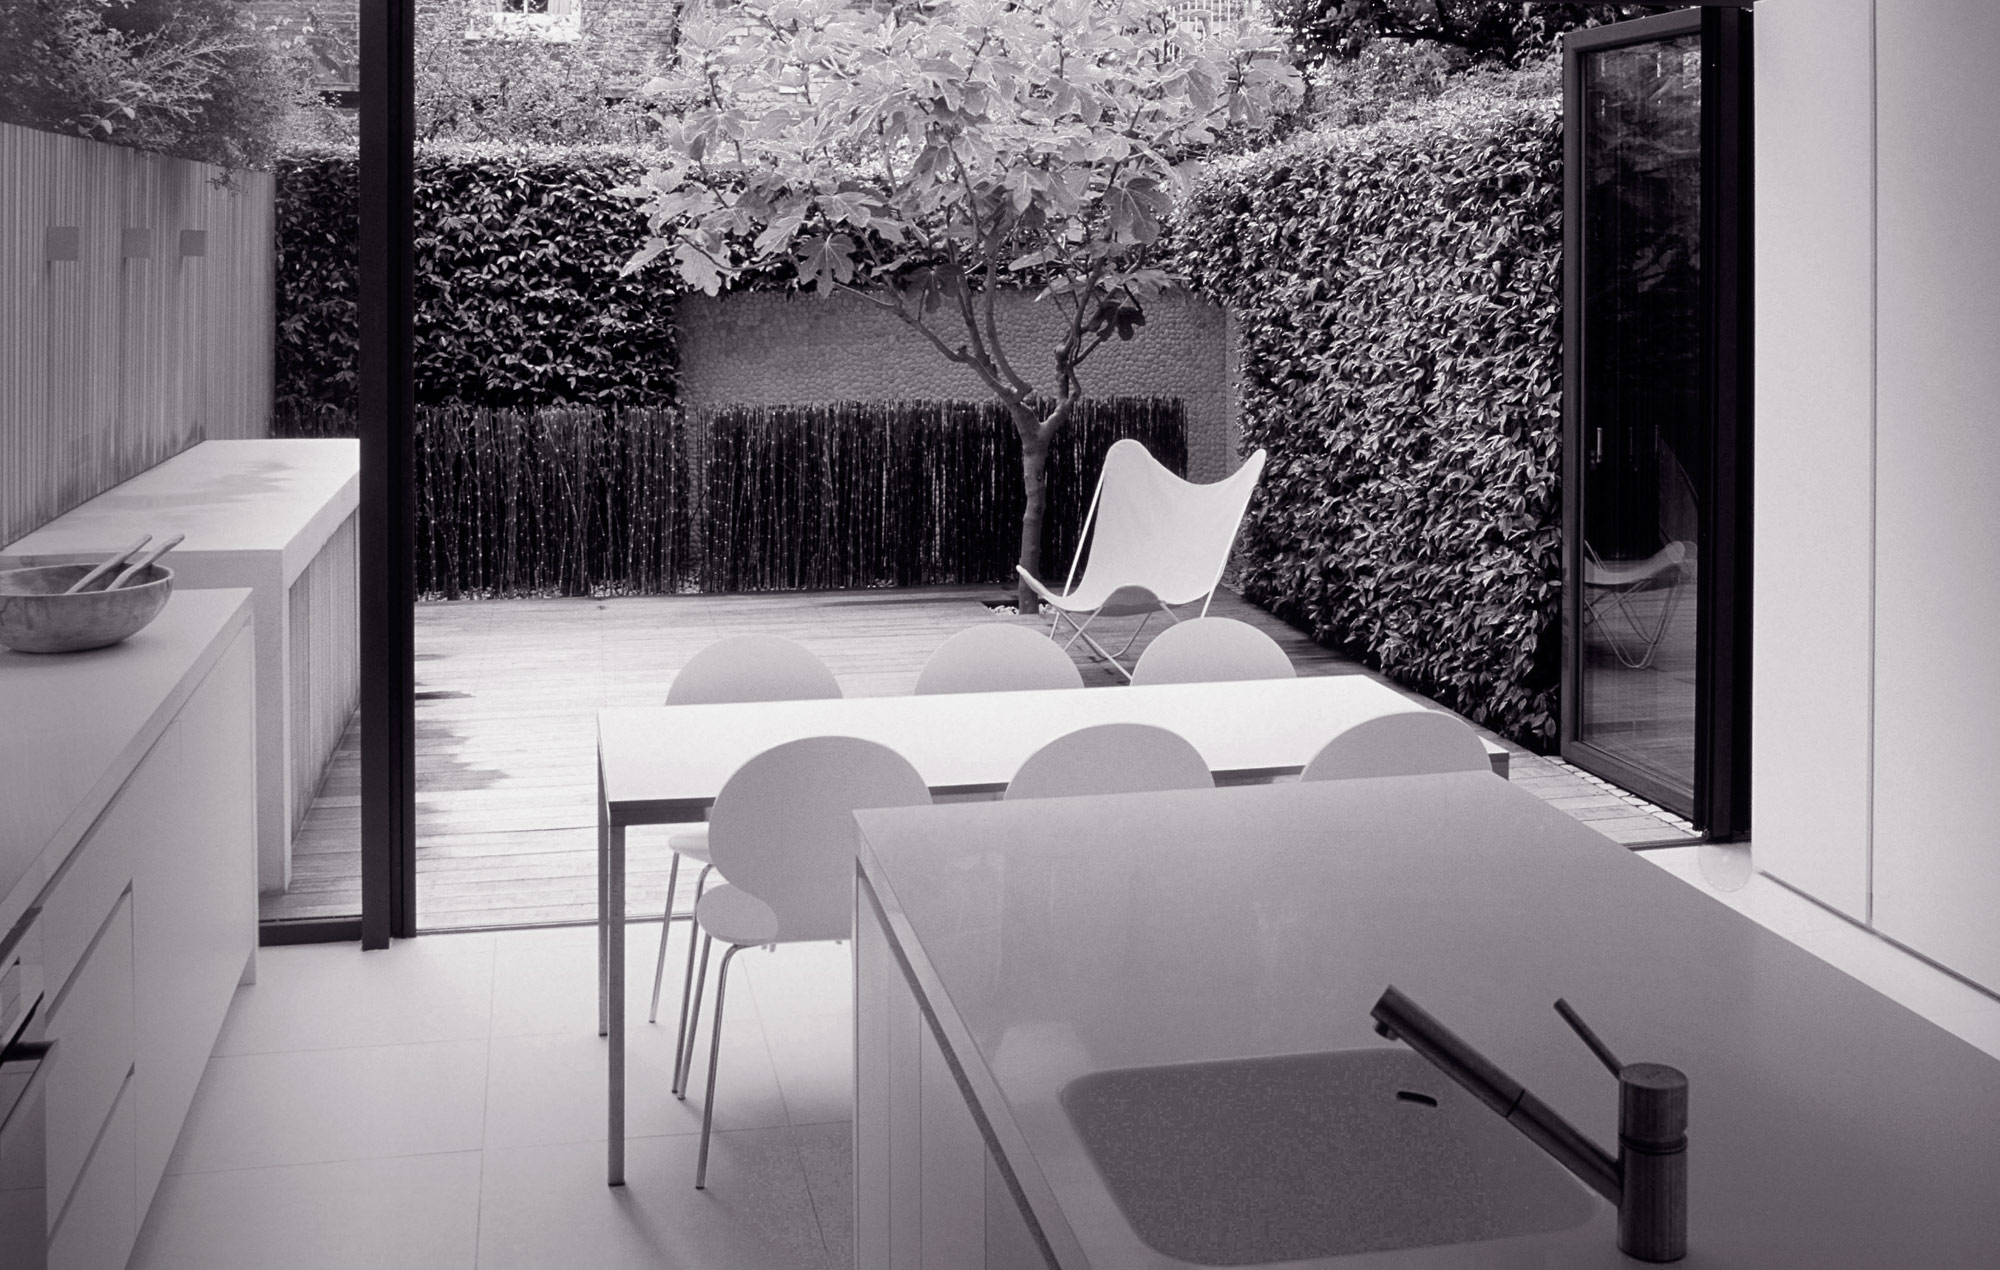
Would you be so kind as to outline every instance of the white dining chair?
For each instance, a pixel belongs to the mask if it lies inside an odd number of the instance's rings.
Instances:
[[[931,654],[920,672],[915,689],[917,695],[1068,688],[1083,687],[1082,676],[1069,654],[1036,630],[997,621],[967,628],[951,636]]]
[[[1149,724],[1113,723],[1084,728],[1050,741],[1028,757],[1007,786],[1003,797],[1009,800],[1205,788],[1214,787],[1207,762],[1191,743],[1168,729]]]
[[[1472,728],[1456,716],[1435,710],[1419,709],[1380,716],[1356,724],[1335,735],[1307,764],[1299,777],[1303,781],[1492,770],[1486,748]]]
[[[829,669],[809,650],[789,640],[765,634],[744,634],[721,639],[695,654],[669,684],[667,705],[709,704],[840,698],[843,691]],[[673,909],[681,863],[684,857],[700,866],[695,897],[698,905],[714,867],[709,854],[707,825],[695,824],[671,832],[666,842],[672,854],[648,1023],[656,1022],[668,939],[675,916]],[[691,932],[675,1050],[677,1061],[672,1090],[682,1093],[684,1073],[680,1059],[688,1044],[689,1002],[695,964],[695,943]]]
[[[1236,619],[1212,616],[1186,620],[1161,632],[1143,651],[1132,672],[1133,685],[1296,678],[1296,669],[1282,647],[1263,630]]]
[[[702,938],[701,969],[696,979],[694,1013],[697,1023],[712,942],[726,943],[718,971],[695,1187],[704,1188],[712,1125],[728,969],[735,954],[746,947],[852,938],[855,844],[854,810],[929,803],[925,781],[907,761],[884,745],[851,737],[815,737],[784,743],[749,760],[722,786],[711,809],[709,847],[714,864],[727,881],[702,895],[693,913]]]

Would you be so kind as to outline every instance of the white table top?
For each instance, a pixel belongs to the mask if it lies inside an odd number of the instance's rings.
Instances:
[[[0,551],[0,568],[62,563],[121,549],[145,532],[158,542],[178,531],[186,538],[165,561],[181,575],[204,557],[283,552],[287,583],[297,575],[358,505],[358,443],[350,439],[206,440],[91,499]],[[187,585],[209,585],[208,580],[189,577]]]
[[[1220,780],[1249,779],[1296,772],[1334,735],[1352,724],[1383,714],[1424,708],[1419,703],[1363,675],[1341,675],[1283,680],[705,705],[623,707],[599,711],[599,757],[613,824],[695,818],[745,760],[786,741],[817,735],[844,735],[879,741],[906,757],[935,792],[998,792],[1035,749],[1073,730],[1108,722],[1151,723],[1167,728],[1190,740]],[[1489,753],[1506,753],[1488,742]]]
[[[153,623],[118,645],[84,652],[39,655],[0,650],[0,907],[16,898],[22,907],[65,860],[238,631],[248,622],[247,590],[176,591]],[[0,934],[17,914],[0,910]]]
[[[1138,1243],[1056,1100],[1068,1081],[1093,1071],[1167,1063],[1380,1046],[1367,1010],[1392,982],[1600,1143],[1615,1141],[1616,1085],[1550,1007],[1564,995],[1624,1060],[1674,1064],[1690,1077],[1689,1270],[1849,1270],[2000,1265],[2000,1063],[1507,783],[1479,773],[859,812],[861,869],[1066,1269],[1181,1266]],[[1506,1270],[1634,1266],[1616,1250],[1612,1206],[1595,1199],[1596,1217],[1570,1232],[1289,1264]]]

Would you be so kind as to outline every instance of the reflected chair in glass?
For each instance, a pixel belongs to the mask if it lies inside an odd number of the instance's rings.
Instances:
[[[665,700],[668,705],[712,704],[840,698],[843,694],[837,680],[815,654],[790,640],[764,634],[745,634],[725,638],[700,650],[672,680]],[[707,825],[691,825],[674,831],[666,841],[673,852],[648,1022],[656,1022],[667,942],[674,920],[692,919],[692,912],[676,914],[673,909],[682,858],[700,864],[696,896],[698,904],[713,868],[708,849]],[[691,934],[676,1043],[677,1064],[673,1084],[675,1095],[684,1094],[684,1068],[679,1059],[688,1043],[689,997],[695,966],[695,941]]]
[[[711,1133],[728,971],[735,954],[745,948],[785,943],[844,940],[852,937],[856,809],[923,805],[931,801],[924,780],[908,762],[886,746],[852,737],[815,737],[784,743],[749,760],[722,786],[711,809],[709,847],[713,863],[727,881],[706,892],[696,904],[693,917],[702,937],[701,968],[696,980],[689,1049],[692,1053],[711,947],[719,939],[727,945],[718,970],[695,1187],[704,1188]]]
[[[1304,767],[1300,781],[1446,773],[1462,771],[1493,771],[1490,759],[1477,733],[1458,717],[1441,711],[1421,709],[1383,715],[1356,724],[1335,735]]]
[[[1168,729],[1149,724],[1115,723],[1086,727],[1053,740],[1031,754],[1013,776],[1002,797],[1008,800],[1212,788],[1214,783],[1207,762],[1191,743]]]
[[[1630,670],[1649,668],[1670,629],[1688,583],[1692,564],[1692,543],[1678,540],[1668,542],[1645,560],[1607,564],[1586,542],[1582,573],[1585,623],[1601,632],[1617,660]],[[1656,614],[1642,614],[1638,596],[1663,591]]]
[[[1082,675],[1067,652],[1033,629],[996,621],[958,631],[934,651],[921,670],[915,688],[916,695],[1067,688],[1083,687]]]
[[[1296,669],[1280,645],[1265,632],[1245,622],[1225,617],[1206,616],[1187,620],[1164,631],[1145,648],[1132,671],[1133,685],[1296,678]]]
[[[1057,638],[1065,622],[1072,628],[1065,649],[1079,639],[1129,680],[1132,672],[1117,659],[1127,653],[1153,615],[1162,613],[1179,622],[1178,608],[1198,604],[1205,615],[1267,457],[1263,449],[1256,450],[1231,476],[1209,485],[1183,481],[1157,462],[1141,443],[1127,437],[1109,447],[1079,539],[1079,547],[1061,592],[1056,592],[1023,567],[1016,572],[1052,611],[1050,639]],[[1115,655],[1098,642],[1089,627],[1100,617],[1141,615],[1140,623]]]

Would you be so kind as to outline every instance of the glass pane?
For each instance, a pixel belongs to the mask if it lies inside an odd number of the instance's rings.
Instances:
[[[1699,555],[1696,496],[1704,463],[1700,287],[1700,36],[1692,35],[1593,53],[1584,58],[1582,526],[1584,544],[1580,740],[1642,772],[1678,796],[1682,813],[1691,810],[1695,736],[1695,577]]]

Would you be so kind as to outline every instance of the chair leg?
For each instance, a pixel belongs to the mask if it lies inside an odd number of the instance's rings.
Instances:
[[[688,1034],[691,1019],[689,1001],[694,988],[696,949],[695,929],[690,916],[691,931],[675,1051],[675,1070],[671,1091],[678,1097],[684,1096],[687,1055],[691,1055],[692,1041]],[[698,877],[695,901],[697,905],[705,891],[705,885],[713,867],[706,864]],[[704,959],[702,971],[705,980],[706,964]],[[698,993],[694,1013],[698,1015]]]
[[[723,954],[718,973],[718,984],[711,1030],[711,1050],[704,1102],[702,1131],[697,1164],[696,1189],[704,1189],[711,1135],[721,1031],[728,968],[732,957],[745,946],[732,944]]]
[[[712,938],[704,934],[701,945],[700,971],[693,981],[692,1010],[689,1015],[687,1033],[684,1042],[677,1042],[676,1072],[672,1092],[677,1099],[685,1100],[686,1080],[690,1073],[692,1053],[698,1031],[699,1012],[706,975]]]
[[[670,864],[668,893],[665,901],[660,941],[648,1018],[648,1024],[657,1023],[657,1013],[662,983],[666,948],[674,916],[673,907],[677,889],[677,880],[681,857],[676,851]]]

